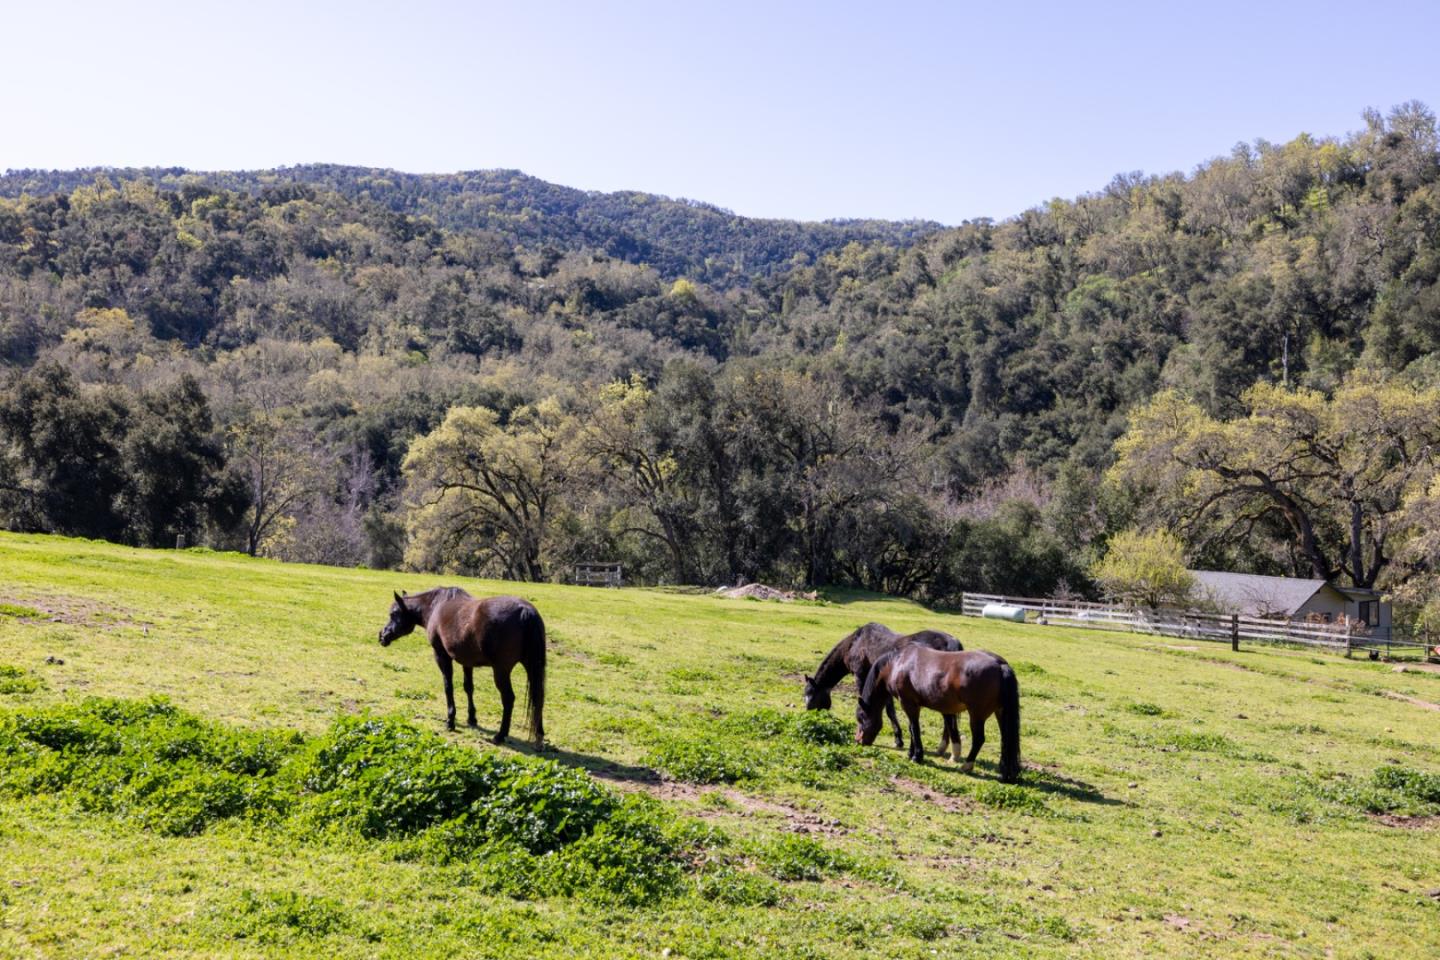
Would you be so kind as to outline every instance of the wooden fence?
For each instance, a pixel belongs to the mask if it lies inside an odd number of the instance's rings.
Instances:
[[[622,586],[622,564],[617,562],[581,562],[574,565],[573,575],[575,585],[618,587]]]
[[[1417,656],[1424,659],[1433,652],[1435,638],[1401,636],[1391,629],[1366,628],[1345,624],[1326,624],[1162,608],[1151,610],[1082,601],[1012,597],[973,593],[962,594],[962,613],[978,617],[986,604],[1002,604],[1025,609],[1027,622],[1146,633],[1177,638],[1229,642],[1237,651],[1241,641],[1307,646],[1350,655],[1356,651],[1375,651],[1371,656]]]

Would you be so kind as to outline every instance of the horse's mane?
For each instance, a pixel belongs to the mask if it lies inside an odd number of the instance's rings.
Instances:
[[[897,652],[892,651],[884,654],[873,663],[864,679],[863,686],[860,696],[860,702],[868,712],[874,709],[874,697],[879,683],[878,679],[882,671],[886,667],[895,659]]]
[[[860,631],[856,630],[838,642],[821,661],[815,673],[814,680],[817,685],[826,689],[833,687],[849,672],[844,659],[850,646]]]

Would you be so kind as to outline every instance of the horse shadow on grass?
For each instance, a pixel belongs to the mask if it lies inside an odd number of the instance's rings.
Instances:
[[[652,768],[622,763],[612,758],[562,749],[547,742],[543,750],[537,750],[531,742],[511,736],[502,747],[523,755],[551,760],[568,767],[582,770],[600,780],[648,785],[659,784],[662,779],[660,774]],[[495,730],[482,725],[477,729],[487,744]]]
[[[1025,769],[1022,783],[1046,794],[1086,803],[1107,806],[1131,806],[1130,801],[1108,796],[1093,785],[1077,778],[1066,776],[1044,768],[1029,767]]]
[[[1027,764],[1023,768],[1022,776],[1016,786],[1031,789],[1046,795],[1102,806],[1132,806],[1130,801],[1109,796],[1093,785],[1080,779],[1059,773],[1050,768]],[[933,758],[927,758],[925,764],[935,770],[947,772],[958,778],[974,779],[982,770],[998,783],[998,766],[984,758],[976,760],[975,774],[966,774],[953,764],[941,762]]]

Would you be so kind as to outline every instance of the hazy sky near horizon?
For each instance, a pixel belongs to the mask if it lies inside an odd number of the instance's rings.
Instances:
[[[594,190],[634,189],[702,200],[751,216],[928,218],[952,224],[978,216],[1007,217],[1054,197],[1099,190],[1119,171],[1184,172],[1243,141],[1343,134],[1362,127],[1361,111],[1418,99],[1440,109],[1440,3],[1377,0],[1361,6],[1310,0],[1193,3],[766,2],[684,3],[461,2],[454,0],[211,3],[140,0],[125,4],[51,0],[6,5],[5,83],[0,86],[0,168],[160,165],[245,170],[317,161],[388,167],[419,173],[512,167],[554,182]]]

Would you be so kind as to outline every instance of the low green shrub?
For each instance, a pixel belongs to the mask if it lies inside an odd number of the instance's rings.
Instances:
[[[724,863],[700,872],[696,882],[696,892],[702,899],[737,906],[774,906],[780,902],[780,887],[768,877],[752,871],[745,870],[734,864]]]
[[[845,853],[831,849],[812,837],[794,834],[787,834],[765,844],[759,850],[760,858],[772,876],[783,881],[818,881],[828,876],[846,872],[855,866],[855,860]]]
[[[1046,816],[1051,812],[1042,797],[1032,789],[1019,785],[983,780],[974,783],[969,794],[976,800],[990,807],[1018,812],[1036,816]]]
[[[249,941],[268,946],[286,944],[298,939],[318,939],[343,930],[349,925],[345,909],[338,901],[292,891],[262,892],[246,889],[218,904],[211,912],[217,932],[232,939]]]
[[[723,722],[722,729],[739,736],[750,737],[759,740],[782,738],[814,745],[841,745],[853,743],[854,726],[829,711],[783,711],[771,708],[733,715]]]
[[[1327,799],[1373,814],[1429,815],[1440,813],[1440,775],[1428,773],[1393,764],[1388,764],[1375,769],[1368,778],[1360,779],[1337,777],[1318,786],[1317,791]]]
[[[0,694],[26,694],[36,692],[45,686],[44,681],[38,677],[21,668],[6,664],[0,664]]]
[[[790,715],[786,732],[789,736],[801,742],[818,746],[827,745],[849,745],[854,743],[854,725],[846,722],[829,711],[804,711]]]
[[[661,742],[651,753],[648,762],[678,780],[698,784],[733,783],[757,776],[757,769],[745,756],[710,739],[681,739],[672,737]]]
[[[338,718],[323,735],[307,740],[294,733],[237,730],[207,723],[160,700],[122,701],[90,699],[78,704],[0,713],[0,793],[62,795],[86,810],[113,814],[165,835],[194,835],[225,819],[243,819],[280,826],[302,837],[345,835],[388,844],[395,856],[474,865],[481,885],[515,897],[584,894],[611,901],[638,904],[677,892],[685,869],[681,848],[715,844],[702,827],[687,831],[650,798],[619,798],[583,773],[548,760],[501,756],[460,747],[397,719],[363,716]]]

